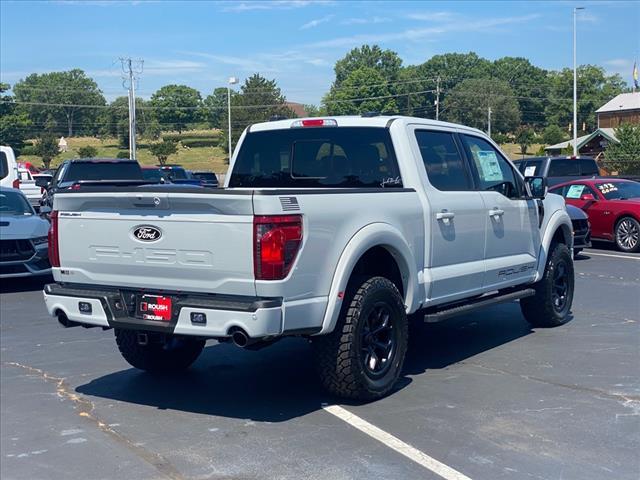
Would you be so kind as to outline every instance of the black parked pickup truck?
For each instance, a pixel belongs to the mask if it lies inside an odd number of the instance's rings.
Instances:
[[[579,178],[584,177],[591,177],[599,175],[599,169],[595,160],[589,157],[579,157],[563,156],[561,157],[531,157],[513,161],[517,167],[524,176],[539,176],[546,177],[548,186],[552,186]]]

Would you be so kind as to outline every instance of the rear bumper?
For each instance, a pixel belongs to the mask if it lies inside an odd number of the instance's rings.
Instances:
[[[85,326],[97,326],[105,328],[117,328],[214,338],[228,337],[234,328],[242,328],[251,338],[261,338],[281,335],[283,331],[283,307],[281,298],[271,298],[219,295],[192,294],[179,292],[162,292],[174,298],[174,318],[169,322],[145,320],[134,316],[135,295],[143,292],[134,290],[95,286],[88,286],[52,283],[45,286],[43,293],[48,313],[53,316],[64,314],[67,319]],[[190,313],[203,313],[206,317],[206,323],[192,323]],[[91,314],[80,312],[79,302],[85,302],[91,304]]]

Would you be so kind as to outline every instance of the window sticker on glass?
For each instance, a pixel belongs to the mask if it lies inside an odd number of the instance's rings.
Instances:
[[[585,187],[584,185],[571,185],[568,191],[567,190],[566,198],[574,199],[578,199],[581,197]]]
[[[479,161],[482,171],[483,181],[502,181],[503,179],[502,173],[496,153],[493,151],[477,151],[476,154]]]
[[[535,165],[533,166],[527,166],[525,169],[524,176],[535,176],[536,171],[536,167]]]
[[[597,184],[598,189],[602,192],[603,196],[611,192],[617,191],[618,189],[616,185],[612,183],[605,183],[603,184]]]

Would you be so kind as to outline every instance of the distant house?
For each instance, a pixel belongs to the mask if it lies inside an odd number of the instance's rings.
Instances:
[[[631,123],[640,124],[640,92],[635,93],[624,93],[617,96],[598,109],[596,111],[598,123],[598,128],[590,134],[582,136],[577,138],[577,146],[578,154],[584,156],[590,156],[597,159],[601,157],[608,144],[612,142],[618,143],[615,133],[615,129],[622,123]],[[571,140],[552,145],[545,148],[546,155],[555,156],[563,154],[568,149],[573,151],[573,138]]]
[[[631,123],[640,124],[640,92],[634,93],[624,93],[617,96],[598,109],[596,111],[598,122],[598,128],[616,128],[622,123]]]
[[[307,117],[308,115],[303,104],[292,102],[285,102],[285,106],[292,110],[294,113],[298,118],[303,117]]]

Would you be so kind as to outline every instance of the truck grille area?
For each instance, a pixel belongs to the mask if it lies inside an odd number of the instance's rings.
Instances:
[[[26,260],[30,259],[34,255],[35,251],[32,243],[28,240],[0,240],[0,262],[6,262]]]

